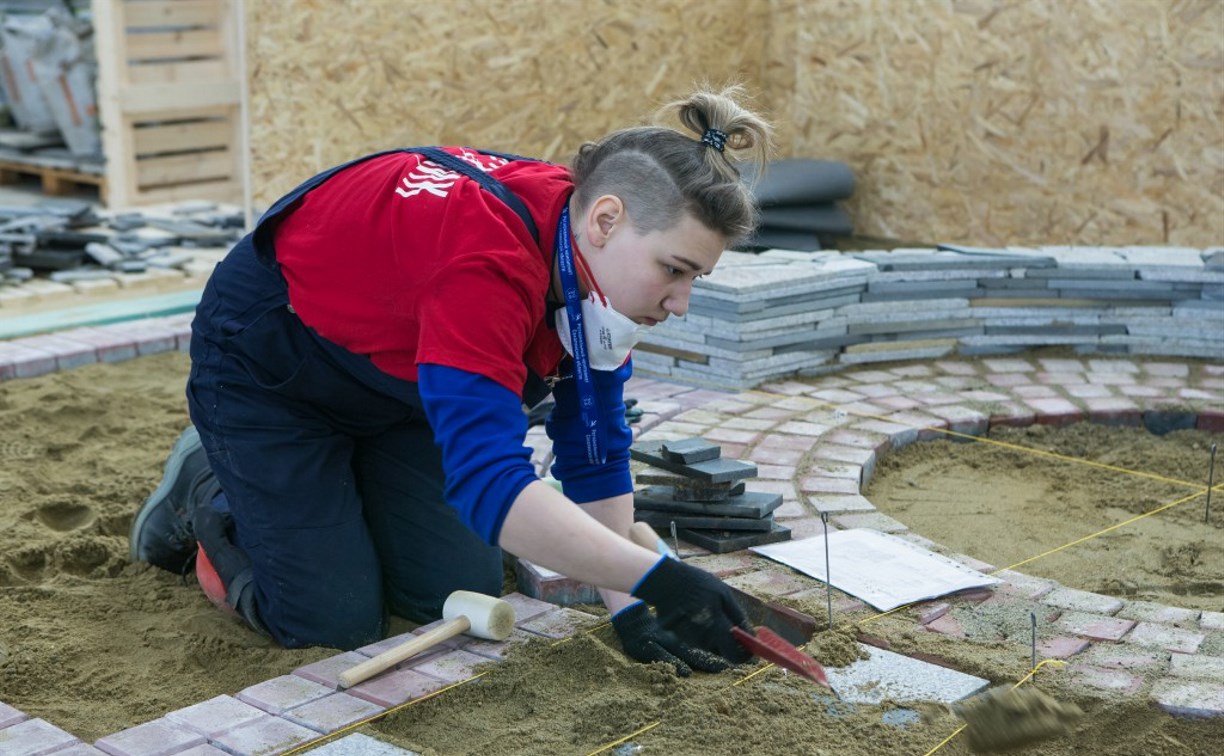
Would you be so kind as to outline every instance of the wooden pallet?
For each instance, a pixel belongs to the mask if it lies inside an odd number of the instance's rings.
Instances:
[[[0,186],[18,183],[22,177],[34,177],[40,180],[43,194],[56,196],[72,194],[84,187],[95,188],[98,192],[100,202],[104,204],[106,200],[106,179],[104,175],[94,174],[66,168],[49,166],[6,159],[0,159]]]

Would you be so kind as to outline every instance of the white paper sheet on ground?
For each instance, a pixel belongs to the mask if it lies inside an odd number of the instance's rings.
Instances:
[[[868,529],[850,529],[829,533],[829,570],[833,587],[850,594],[883,612],[912,602],[934,598],[965,589],[992,585],[1002,581],[971,569],[948,558],[891,535]],[[824,536],[750,548],[755,552],[791,567],[813,578],[827,582]]]

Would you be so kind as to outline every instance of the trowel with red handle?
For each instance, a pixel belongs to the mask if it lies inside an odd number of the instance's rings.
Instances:
[[[766,626],[756,628],[755,635],[739,627],[733,627],[731,631],[736,640],[753,655],[807,678],[827,689],[833,690],[822,667],[817,661],[794,646]]]

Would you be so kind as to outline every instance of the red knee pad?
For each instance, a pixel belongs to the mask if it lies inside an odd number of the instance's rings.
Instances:
[[[202,545],[200,545],[197,552],[195,568],[197,579],[207,598],[216,606],[229,615],[237,617],[238,615],[234,608],[227,603],[227,590],[207,555]]]

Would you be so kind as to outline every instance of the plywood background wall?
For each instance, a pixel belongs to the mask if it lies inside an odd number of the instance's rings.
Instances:
[[[769,0],[705,0],[691,3],[663,0],[248,0],[253,166],[256,200],[265,205],[317,170],[367,152],[401,145],[466,144],[564,162],[581,143],[617,128],[638,124],[661,104],[691,90],[696,81],[759,81],[769,9]]]
[[[981,244],[1224,244],[1224,4],[1218,0],[926,0],[711,0],[688,2],[665,0],[248,0],[253,172],[257,201],[265,205],[311,173],[356,155],[398,144],[467,143],[563,161],[583,140],[634,122],[699,80],[741,80],[760,96],[756,105],[779,124],[779,155],[842,159],[856,171],[860,185],[850,207],[860,234],[915,241]]]

